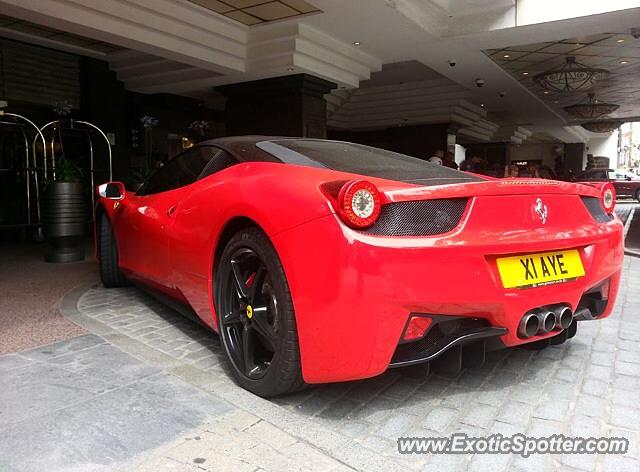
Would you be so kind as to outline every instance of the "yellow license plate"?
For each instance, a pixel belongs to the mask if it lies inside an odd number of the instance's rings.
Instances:
[[[498,258],[497,263],[498,268],[504,288],[515,288],[536,287],[569,281],[585,275],[584,270],[578,250],[571,250],[548,252]]]

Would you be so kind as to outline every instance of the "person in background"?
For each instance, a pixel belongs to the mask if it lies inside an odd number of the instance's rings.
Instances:
[[[541,165],[538,169],[538,177],[544,179],[556,180],[557,178],[557,174],[550,167],[545,165]]]
[[[458,170],[458,166],[455,162],[455,158],[454,155],[451,151],[447,151],[444,156],[443,160],[442,161],[442,165],[454,169]]]
[[[505,166],[505,172],[504,177],[507,178],[516,178],[520,176],[519,169],[517,165],[511,164],[513,165],[509,165]]]
[[[565,166],[563,160],[562,156],[557,156],[554,161],[554,170],[553,168],[556,178],[557,178],[561,180],[568,180],[568,171]]]
[[[540,177],[539,172],[539,167],[537,164],[533,163],[529,163],[526,168],[523,172],[522,171],[520,176],[523,177],[534,178],[538,178]]]
[[[484,173],[485,169],[484,163],[481,157],[474,153],[470,159],[466,159],[462,162],[461,162],[459,170],[481,174]]]
[[[500,178],[504,176],[504,169],[502,165],[498,163],[494,163],[490,165],[489,165],[484,175],[495,178]]]
[[[443,163],[444,151],[441,149],[437,149],[435,152],[428,160],[431,163],[439,165],[443,165]]]
[[[471,159],[467,157],[461,162],[459,166],[459,170],[464,171],[472,172],[472,168],[473,164]]]

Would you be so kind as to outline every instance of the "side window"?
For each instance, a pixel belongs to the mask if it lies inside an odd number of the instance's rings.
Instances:
[[[205,167],[200,176],[200,178],[204,178],[225,169],[234,165],[240,162],[232,156],[227,152],[220,149],[210,161],[208,165]]]
[[[198,146],[190,149],[172,159],[154,173],[142,188],[139,195],[148,195],[172,190],[195,182],[202,171],[209,162],[218,149],[210,146]]]

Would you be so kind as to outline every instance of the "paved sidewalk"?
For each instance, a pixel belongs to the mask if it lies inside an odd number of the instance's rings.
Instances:
[[[580,323],[577,336],[566,344],[535,352],[517,349],[493,354],[484,368],[465,371],[455,378],[431,376],[427,379],[396,370],[369,380],[308,388],[303,392],[271,401],[261,399],[237,387],[228,376],[217,337],[132,288],[112,290],[96,288],[69,297],[62,309],[70,318],[98,336],[87,336],[98,344],[85,350],[57,347],[0,357],[0,438],[0,471],[5,461],[10,471],[105,470],[179,471],[224,470],[492,470],[640,471],[640,259],[628,257],[625,261],[623,284],[614,315],[606,320]],[[621,436],[629,438],[632,448],[625,456],[539,455],[524,459],[518,456],[478,455],[403,456],[397,453],[396,439],[400,436],[444,436],[457,431],[480,437],[495,433],[543,436],[560,433],[583,436]],[[69,399],[55,401],[57,389],[69,389]],[[48,377],[47,369],[64,372],[56,377]],[[65,351],[54,357],[44,351]],[[101,356],[87,355],[89,349]]]
[[[173,375],[133,357],[96,335],[86,335],[71,340],[16,354],[0,356],[0,377],[2,381],[0,396],[0,466],[1,472],[26,471],[86,471],[103,470],[135,460],[141,455],[233,410],[226,402],[206,394]]]
[[[616,206],[616,212],[625,225],[625,249],[629,255],[640,256],[640,204],[636,203],[628,203],[620,204],[619,202]]]
[[[634,201],[616,201],[615,212],[620,219],[625,224],[630,215],[633,214],[636,208],[640,207],[640,205]]]

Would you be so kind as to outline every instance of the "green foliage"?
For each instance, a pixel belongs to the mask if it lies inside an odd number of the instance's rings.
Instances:
[[[128,181],[132,184],[139,184],[145,182],[149,177],[152,173],[152,169],[138,168],[131,168],[130,171]]]
[[[71,161],[61,156],[57,161],[55,172],[55,176],[54,181],[61,182],[78,182],[82,181],[82,170]]]

